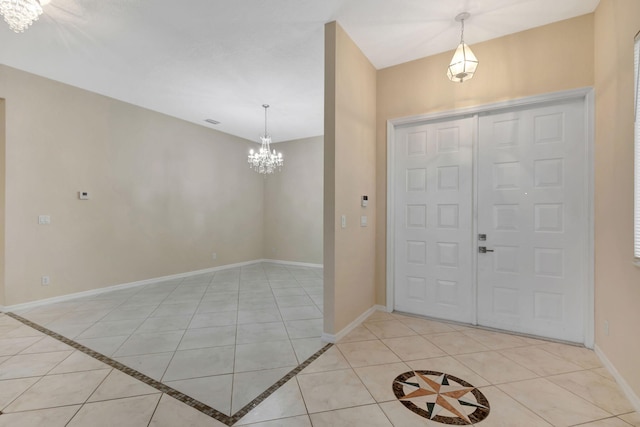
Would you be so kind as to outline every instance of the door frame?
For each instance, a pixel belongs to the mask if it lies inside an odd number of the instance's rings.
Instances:
[[[481,113],[520,107],[533,107],[537,105],[551,102],[566,101],[579,99],[584,102],[585,133],[587,145],[585,154],[586,170],[587,230],[587,244],[584,250],[586,288],[584,312],[584,345],[588,348],[593,348],[595,331],[594,239],[594,149],[595,142],[594,133],[594,91],[592,86],[569,90],[537,95],[453,110],[392,119],[387,121],[387,176],[386,267],[386,307],[389,312],[394,310],[395,270],[395,192],[393,182],[395,167],[395,132],[397,127],[407,125],[416,125],[444,119],[458,119],[474,115],[477,126],[478,115]],[[472,284],[473,324],[477,324],[477,261],[475,256],[472,262]],[[473,141],[474,164],[472,172],[473,180],[473,207],[477,206],[477,169],[475,160],[478,154],[477,131]],[[472,220],[472,241],[477,247],[477,209],[474,208],[474,214]]]

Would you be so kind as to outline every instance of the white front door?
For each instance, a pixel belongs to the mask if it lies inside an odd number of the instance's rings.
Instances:
[[[463,322],[472,322],[472,241],[471,221],[472,209],[472,171],[474,118],[452,120],[396,129],[395,155],[398,166],[395,170],[395,266],[395,310]]]
[[[585,312],[587,293],[588,196],[586,179],[587,151],[583,98],[480,114],[474,117],[427,122],[396,127],[394,135],[393,186],[394,248],[393,283],[394,309],[399,311],[487,326],[512,331],[577,342],[585,342]],[[478,253],[481,245],[488,252]]]
[[[583,100],[568,103],[482,115],[479,120],[478,233],[486,235],[486,241],[479,241],[477,245],[487,247],[488,253],[478,253],[478,323],[485,326],[584,343],[584,314],[586,287],[587,204],[586,165],[586,145]]]

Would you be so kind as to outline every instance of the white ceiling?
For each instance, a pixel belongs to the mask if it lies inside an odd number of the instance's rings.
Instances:
[[[186,0],[178,2],[167,0],[51,0],[40,20],[22,34],[14,34],[4,22],[0,22],[0,63],[252,140],[257,140],[264,126],[262,104],[269,103],[269,130],[275,142],[323,134],[323,99],[324,23],[337,20],[377,69],[454,49],[459,42],[460,26],[453,18],[463,10],[473,14],[465,24],[465,41],[471,44],[595,11],[599,0]],[[214,127],[203,122],[207,118],[221,121]]]

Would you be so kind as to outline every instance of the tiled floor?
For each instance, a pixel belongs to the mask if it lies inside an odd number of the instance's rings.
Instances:
[[[322,329],[322,269],[267,263],[260,263],[248,266],[137,287],[25,310],[16,314],[92,349],[194,398],[227,415],[237,412],[323,346],[320,340]]]
[[[640,426],[640,416],[627,400],[592,351],[572,346],[395,314],[376,312],[359,327],[288,381],[236,423],[240,426],[266,427],[375,426],[438,426],[442,420],[464,424],[463,420],[478,421],[471,415],[486,399],[487,417],[477,423],[482,426],[585,426],[619,427]],[[221,422],[125,374],[23,324],[5,314],[0,317],[0,426],[224,426]],[[191,386],[197,393],[214,400],[226,395],[230,375],[245,375],[251,385],[251,371],[214,375],[224,358],[217,352],[211,363],[193,367],[191,353],[184,353],[182,365],[174,371],[198,376]],[[420,407],[429,419],[412,412],[407,403]],[[53,323],[57,320],[43,312],[41,321]],[[190,342],[198,348],[198,338],[194,337]],[[77,319],[72,310],[64,316]],[[232,346],[227,343],[205,349]],[[170,377],[173,384],[184,380]],[[219,382],[206,380],[218,376]],[[207,370],[203,377],[200,369]]]

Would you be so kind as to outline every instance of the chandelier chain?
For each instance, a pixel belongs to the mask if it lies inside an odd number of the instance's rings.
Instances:
[[[263,104],[265,117],[264,134],[265,136],[268,135],[267,128],[267,111],[269,107],[269,105],[267,104]]]

